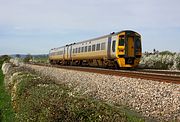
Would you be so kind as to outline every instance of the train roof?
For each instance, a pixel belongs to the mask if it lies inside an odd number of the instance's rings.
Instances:
[[[116,32],[112,32],[109,34],[103,36],[90,39],[79,42],[75,43],[73,43],[63,46],[51,49],[51,50],[55,50],[56,49],[57,50],[64,47],[77,44],[83,43],[95,40],[108,37],[120,34],[120,33],[125,32],[137,33],[138,34],[137,32],[130,30],[124,30],[122,31]],[[140,35],[140,34],[139,33],[139,35]]]

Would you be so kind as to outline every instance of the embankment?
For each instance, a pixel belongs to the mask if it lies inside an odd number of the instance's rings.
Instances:
[[[121,106],[103,102],[99,99],[95,99],[92,93],[91,95],[83,93],[81,90],[75,89],[77,88],[82,89],[79,87],[75,87],[74,85],[70,85],[66,84],[67,80],[70,80],[69,83],[73,80],[73,76],[72,79],[64,79],[64,77],[61,79],[57,79],[52,76],[48,75],[43,75],[43,73],[38,72],[32,68],[29,67],[22,64],[19,66],[12,65],[11,63],[5,63],[2,68],[5,75],[5,85],[7,90],[11,93],[11,97],[13,108],[16,114],[14,121],[49,121],[104,121],[133,122],[139,122],[144,121],[144,119],[132,112]]]

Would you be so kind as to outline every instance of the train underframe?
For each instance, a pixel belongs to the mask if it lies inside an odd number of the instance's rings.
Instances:
[[[140,59],[138,58],[128,57],[130,58],[125,58],[109,59],[97,59],[75,60],[50,60],[50,64],[64,65],[77,66],[88,66],[97,67],[112,68],[117,68],[115,69],[124,68],[133,68],[137,67],[137,66],[139,63]]]

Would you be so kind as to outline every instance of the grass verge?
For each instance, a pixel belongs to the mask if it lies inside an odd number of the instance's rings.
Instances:
[[[127,113],[121,110],[121,108],[117,106],[107,104],[102,101],[96,100],[89,97],[76,94],[70,89],[66,86],[62,84],[61,85],[53,83],[50,78],[40,77],[34,74],[30,73],[21,73],[14,78],[12,82],[14,87],[10,88],[16,88],[15,98],[13,102],[13,107],[16,113],[16,122],[23,121],[31,121],[56,122],[60,121],[69,122],[76,121],[80,122],[85,121],[102,121],[107,122],[111,121],[120,122],[141,122],[145,121],[141,118]]]
[[[7,92],[5,89],[4,83],[3,79],[4,81],[4,77],[1,69],[0,70],[0,122],[13,122],[14,120],[14,114],[11,103],[11,97]],[[1,67],[3,62],[3,61],[0,60],[0,69]]]

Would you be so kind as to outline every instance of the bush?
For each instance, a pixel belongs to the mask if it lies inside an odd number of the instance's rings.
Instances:
[[[173,55],[176,54],[169,51],[163,51],[158,53],[161,55]]]
[[[168,51],[165,51],[161,52],[157,54],[147,54],[149,55],[145,54],[143,55],[140,62],[140,65],[143,65],[145,69],[146,68],[161,69],[179,70],[180,68],[180,53],[172,53]]]
[[[6,62],[10,62],[8,61],[12,58],[11,57],[7,55],[4,55],[0,56],[1,65],[4,61]]]
[[[23,62],[28,63],[26,62],[30,62],[31,59],[32,61],[32,57],[29,53],[23,60]]]

